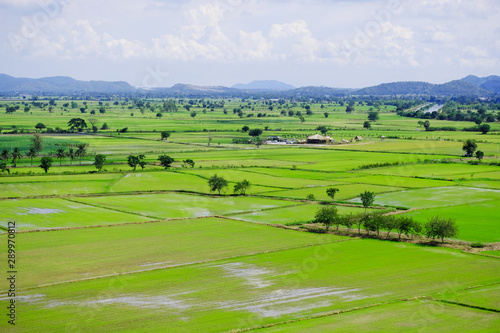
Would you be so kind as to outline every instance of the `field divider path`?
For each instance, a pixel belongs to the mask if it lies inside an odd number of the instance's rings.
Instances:
[[[113,187],[120,181],[126,177],[128,173],[121,173],[119,176],[111,180],[104,188],[104,193],[108,193],[112,191],[112,187]]]
[[[133,215],[144,217],[151,218],[155,220],[160,220],[164,218],[160,217],[134,212],[127,211],[109,207],[103,206],[97,204],[93,204],[70,199],[68,198],[60,198],[63,200],[68,201],[74,203],[82,204],[107,210],[109,210],[128,214]]]
[[[202,260],[192,262],[169,265],[161,267],[155,267],[138,270],[116,273],[79,279],[42,284],[37,286],[15,289],[18,291],[24,291],[35,290],[43,288],[85,281],[89,281],[113,277],[137,274],[145,272],[163,270],[196,265],[214,263],[221,261],[223,261],[249,257],[257,255],[266,254],[311,247],[316,246],[323,246],[327,244],[331,244],[359,240],[358,238],[347,238],[345,239],[337,239],[333,241],[316,244],[305,244],[277,249],[254,252],[232,256]],[[0,295],[4,295],[8,293],[8,291],[1,291]],[[216,215],[211,217],[217,217]]]

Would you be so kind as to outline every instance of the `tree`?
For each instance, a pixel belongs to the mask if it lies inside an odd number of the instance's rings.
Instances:
[[[330,129],[330,128],[324,125],[320,125],[322,126],[319,126],[315,129],[318,130],[322,133],[322,135],[326,135],[327,133]]]
[[[301,123],[301,124],[305,122],[305,119],[302,115],[298,117]]]
[[[324,118],[328,118],[329,114],[328,112],[324,112],[323,115],[326,117]]]
[[[32,141],[31,148],[32,146],[35,150],[38,155],[42,150],[43,148],[43,138],[40,134],[36,133],[29,139]]]
[[[365,121],[363,125],[363,127],[367,129],[371,129],[371,123],[369,121]]]
[[[336,207],[331,205],[327,205],[329,206],[324,206],[319,208],[315,215],[314,221],[315,223],[319,223],[325,225],[326,229],[327,232],[329,228],[329,227],[335,223],[337,222],[338,216],[338,211]]]
[[[259,128],[255,129],[249,130],[249,136],[255,137],[254,138],[259,136],[263,133],[262,129],[257,129]]]
[[[228,185],[228,181],[224,178],[222,177],[218,177],[216,174],[209,178],[208,184],[211,192],[218,191],[219,196],[221,193],[221,191],[225,191]]]
[[[11,154],[12,162],[11,162],[13,167],[16,167],[17,163],[21,158],[22,156],[20,152],[19,148],[16,147]]]
[[[455,220],[451,219],[440,218],[438,215],[429,219],[425,225],[426,235],[429,238],[441,238],[443,244],[444,242],[444,238],[454,237],[458,235],[458,227],[456,224]]]
[[[165,155],[162,155],[158,157],[159,162],[160,160],[160,165],[161,165],[166,169],[168,169],[174,161],[174,159],[169,156]]]
[[[190,115],[192,118],[196,117],[197,113],[194,111],[193,110],[190,114]]]
[[[395,217],[391,215],[389,216],[384,216],[384,224],[383,226],[384,228],[387,232],[386,237],[388,237],[389,236],[391,231],[396,228],[397,224],[397,221]]]
[[[40,163],[41,161],[40,168],[41,168],[47,173],[51,166],[53,161],[51,157],[44,156],[46,157],[42,157]]]
[[[60,167],[62,164],[62,157],[63,159],[66,155],[64,148],[58,148],[56,151],[56,157],[60,159]]]
[[[405,216],[401,216],[396,219],[395,226],[395,228],[398,234],[398,239],[401,239],[401,236],[403,233],[407,235],[409,234],[412,228],[413,223],[414,225],[414,220],[410,217]]]
[[[7,167],[7,163],[6,160],[1,160],[0,163],[0,171],[4,172],[7,171],[9,175],[10,174],[10,170],[8,166]]]
[[[484,156],[484,152],[483,152],[479,150],[477,151],[476,151],[475,155],[476,157],[479,161],[480,163],[481,161],[482,160]]]
[[[340,216],[339,221],[340,224],[344,225],[347,229],[348,233],[349,232],[355,222],[356,218],[355,218],[354,214],[350,213],[351,214]]]
[[[101,125],[101,130],[105,130],[109,129],[109,125],[108,127],[107,123],[103,123],[102,127]]]
[[[102,154],[99,154],[95,155],[94,163],[93,163],[96,168],[99,172],[101,171],[103,167],[105,162],[106,162],[106,156]]]
[[[333,202],[334,200],[335,194],[340,190],[337,188],[328,188],[326,191],[327,195],[332,199]]]
[[[234,186],[234,191],[232,191],[236,194],[245,195],[247,190],[252,186],[248,180],[242,180],[244,181],[237,182]]]
[[[145,155],[141,154],[137,156],[133,155],[129,155],[127,159],[127,162],[129,166],[133,168],[133,171],[135,171],[137,166],[141,166],[142,171],[147,163],[144,161],[145,157]]]
[[[87,128],[87,125],[84,119],[80,118],[72,118],[69,122],[68,120],[68,125],[71,130],[75,130],[76,129],[81,132],[85,128]]]
[[[74,148],[70,147],[72,148],[69,148],[67,155],[70,159],[70,165],[71,165],[73,160],[74,160],[76,156]]]
[[[467,157],[472,157],[477,148],[477,143],[473,140],[469,139],[464,142],[462,149],[465,152],[464,156]]]
[[[82,157],[86,155],[86,148],[87,148],[86,144],[78,144],[77,147],[77,151],[76,149],[75,155],[79,157],[79,162],[80,166],[82,164],[81,159],[82,161]]]
[[[41,131],[46,128],[46,124],[45,126],[44,124],[40,122],[36,124],[35,127],[37,130]]]
[[[374,202],[375,194],[374,192],[366,191],[359,195],[363,205],[365,209],[365,214],[368,207]]]
[[[355,110],[354,106],[349,105],[348,107],[347,105],[346,112],[347,113],[352,113],[354,110],[355,112]]]
[[[430,122],[427,120],[426,120],[423,125],[424,125],[425,130],[428,131],[430,127]]]
[[[185,159],[187,160],[183,160],[183,162],[185,165],[189,165],[192,168],[194,168],[195,164],[195,162],[191,159]]]
[[[487,134],[490,130],[490,126],[491,125],[487,124],[484,123],[479,126],[479,130],[483,133],[481,134]]]
[[[245,125],[245,126],[242,127],[242,131],[246,133],[247,132],[249,131],[249,127]]]
[[[168,140],[168,139],[171,135],[171,133],[167,131],[162,131],[161,134],[161,140]]]
[[[34,147],[30,147],[26,155],[28,157],[31,159],[31,166],[33,166],[33,158],[37,156],[37,152]]]
[[[9,151],[7,149],[3,149],[0,155],[1,155],[2,160],[7,161],[9,159],[10,155]]]
[[[379,113],[375,111],[370,111],[372,112],[369,112],[368,116],[368,120],[371,121],[375,122],[375,121],[379,120]]]

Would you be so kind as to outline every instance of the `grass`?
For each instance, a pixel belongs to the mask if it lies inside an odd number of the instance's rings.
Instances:
[[[338,241],[346,238],[337,236],[308,234],[227,219],[209,218],[202,218],[131,225],[122,225],[109,228],[102,228],[63,230],[39,233],[18,234],[20,242],[18,255],[23,258],[23,267],[31,267],[23,275],[18,287],[25,288],[51,283],[89,278],[111,274],[146,270],[240,256],[264,252]],[[71,254],[66,256],[60,255],[64,253]]]
[[[165,331],[174,332],[199,331],[212,332],[270,324],[315,315],[334,310],[342,310],[449,290],[459,290],[470,285],[498,282],[499,261],[495,259],[465,254],[449,249],[426,249],[415,245],[366,240],[348,241],[248,256],[202,264],[58,285],[22,292],[23,325],[18,329],[23,332],[25,327],[35,327],[47,331],[61,331],[68,322],[85,331],[96,329],[105,323],[108,332],[127,331]],[[92,320],[93,315],[101,320]]]
[[[166,194],[120,195],[115,196],[101,197],[96,197],[74,198],[74,200],[85,204],[96,205],[100,207],[149,216],[159,219],[174,218],[202,217],[216,215],[222,215],[232,213],[254,211],[269,208],[288,206],[293,205],[293,202],[260,198],[244,197],[209,197],[203,196],[172,193]]]
[[[314,216],[320,205],[312,204],[306,204],[304,205],[300,205],[289,207],[287,207],[241,214],[233,215],[231,217],[242,220],[257,223],[280,224],[286,224],[298,222],[308,222],[314,219]],[[341,214],[348,214],[352,213],[356,214],[364,212],[364,208],[337,206],[338,212]],[[374,211],[370,209],[369,211]]]
[[[454,219],[458,225],[459,231],[458,239],[474,242],[500,242],[500,226],[498,223],[498,209],[500,202],[499,200],[491,200],[482,202],[470,203],[445,207],[432,208],[410,212],[405,214],[414,217],[417,221],[425,222],[430,218],[434,216],[439,216]]]
[[[475,309],[470,309],[428,300],[417,300],[413,301],[400,302],[341,314],[294,322],[289,324],[279,325],[269,328],[255,330],[255,332],[271,333],[280,332],[300,333],[315,332],[363,332],[367,331],[390,332],[449,332],[468,331],[495,332],[499,322],[497,314]]]
[[[15,220],[19,230],[31,230],[53,228],[74,227],[136,222],[151,220],[151,218],[111,210],[103,208],[95,207],[80,203],[73,202],[58,198],[53,198],[49,199],[34,199],[12,200],[4,200],[0,202],[2,208],[0,212],[0,226],[6,228],[9,221]]]

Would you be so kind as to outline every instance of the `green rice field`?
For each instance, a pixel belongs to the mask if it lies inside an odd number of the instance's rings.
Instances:
[[[417,119],[398,116],[393,101],[381,106],[379,121],[373,122],[371,131],[362,127],[373,105],[357,102],[355,111],[348,115],[340,101],[307,102],[313,114],[305,115],[306,102],[251,99],[203,100],[174,99],[178,111],[159,111],[166,100],[147,99],[148,107],[140,109],[133,100],[77,100],[78,108],[63,107],[60,99],[51,111],[33,106],[30,112],[0,113],[0,153],[5,150],[0,178],[0,252],[4,261],[0,285],[1,332],[335,332],[497,332],[500,325],[500,150],[500,122],[492,122],[489,134],[461,131],[472,123],[431,119],[432,126],[454,126],[458,131],[425,131]],[[333,204],[339,217],[365,218],[367,213],[408,217],[422,224],[437,216],[454,221],[459,232],[442,240],[425,238],[425,232],[403,232],[400,240],[396,229],[376,231],[354,224],[337,230],[334,223],[326,233],[323,224],[315,223],[316,212]],[[51,130],[40,133],[44,147],[32,158],[26,155],[32,144],[35,125],[41,121]],[[325,126],[335,142],[328,144],[296,143],[319,132],[318,126]],[[15,274],[16,327],[12,328],[5,318],[12,295],[9,274]],[[462,144],[464,140],[474,139],[485,158],[463,157]],[[95,133],[90,126],[78,133],[68,129],[68,120],[78,117],[98,125]],[[84,144],[85,152],[79,156],[56,156],[59,148],[66,153]],[[269,144],[268,135],[295,140],[296,144]],[[373,191],[374,201],[365,208],[359,194]],[[225,179],[220,193],[209,181],[215,176]],[[106,112],[92,115],[79,111],[84,104],[88,110],[97,110],[104,104]],[[251,137],[243,126],[264,131],[257,140]],[[143,155],[144,166],[128,164],[131,157]],[[94,165],[98,153],[107,157],[101,170]],[[43,157],[52,157],[52,165],[45,171],[40,166]],[[165,154],[174,160],[166,168],[158,158]],[[305,121],[281,113],[302,111]],[[12,164],[13,149],[18,148],[23,156]],[[243,194],[235,191],[245,180],[250,185]],[[193,118],[184,106],[188,102],[197,115]],[[170,138],[161,141],[161,131],[170,131]],[[30,101],[11,100],[2,102],[21,105]],[[338,190],[333,199],[326,192],[332,187]],[[212,108],[204,106],[208,101],[224,105]],[[246,114],[242,117],[232,110],[239,108]],[[6,261],[14,254],[15,264]]]

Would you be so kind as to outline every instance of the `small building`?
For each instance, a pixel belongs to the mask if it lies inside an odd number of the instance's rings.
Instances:
[[[324,144],[330,142],[331,138],[322,136],[323,135],[316,134],[308,137],[307,138],[307,143],[310,144]]]
[[[364,139],[360,136],[357,136],[353,139],[356,141],[361,141]]]

